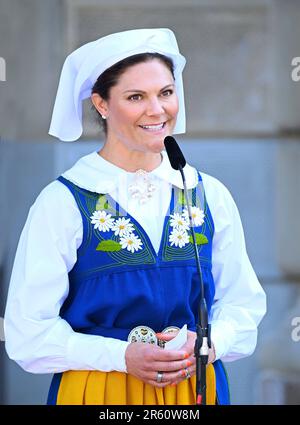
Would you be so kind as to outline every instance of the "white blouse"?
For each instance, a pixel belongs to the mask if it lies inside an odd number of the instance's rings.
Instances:
[[[66,186],[56,180],[43,189],[31,208],[18,245],[12,273],[4,320],[5,342],[8,355],[27,371],[34,373],[52,373],[74,370],[126,371],[125,354],[128,342],[105,337],[74,332],[70,325],[59,316],[60,308],[68,295],[69,287],[68,273],[73,267],[76,261],[77,250],[81,244],[83,231],[81,216],[73,196]],[[215,230],[213,241],[212,271],[215,283],[215,296],[210,315],[211,337],[215,347],[217,360],[232,361],[252,354],[256,346],[258,325],[266,311],[266,296],[251,266],[246,250],[243,230],[238,210],[231,195],[222,183],[207,174],[201,173],[208,203],[214,222]],[[64,177],[83,188],[98,193],[107,193],[141,224],[148,234],[155,250],[158,252],[163,228],[163,224],[170,202],[172,185],[183,188],[180,173],[172,169],[165,151],[160,166],[148,174],[156,189],[152,197],[144,204],[128,195],[128,186],[134,182],[136,174],[127,172],[103,159],[96,151],[82,158],[69,170],[64,173]],[[198,181],[197,171],[187,164],[184,169],[188,189],[195,187]]]

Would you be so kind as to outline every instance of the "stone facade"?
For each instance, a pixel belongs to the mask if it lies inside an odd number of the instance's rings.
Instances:
[[[275,131],[272,111],[274,87],[274,71],[269,47],[270,43],[269,37],[271,32],[270,7],[267,2],[236,2],[223,0],[210,2],[196,1],[187,1],[183,2],[169,0],[164,2],[132,1],[115,1],[113,7],[102,1],[71,0],[66,2],[67,18],[67,42],[69,51],[86,42],[110,33],[137,27],[144,28],[156,26],[173,28],[176,32],[179,46],[188,60],[184,74],[185,90],[187,102],[187,124],[188,134],[198,137],[212,134],[217,136],[234,135],[270,134]],[[96,137],[94,127],[88,126],[85,136]]]

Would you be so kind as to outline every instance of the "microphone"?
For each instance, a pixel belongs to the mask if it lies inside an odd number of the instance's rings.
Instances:
[[[186,161],[180,148],[173,136],[167,136],[164,140],[164,142],[168,157],[170,162],[173,169],[178,170],[186,165]]]
[[[199,256],[193,224],[191,210],[191,206],[189,201],[187,188],[183,169],[186,164],[186,161],[182,152],[174,137],[168,135],[164,140],[165,146],[170,163],[173,169],[180,171],[184,187],[184,194],[187,201],[187,206],[189,218],[189,223],[191,231],[198,274],[200,281],[200,298],[198,308],[198,321],[196,329],[197,337],[195,342],[194,353],[196,360],[196,404],[206,404],[206,367],[208,360],[209,348],[211,348],[210,331],[210,324],[208,324],[208,315],[206,301],[204,295],[204,287]]]

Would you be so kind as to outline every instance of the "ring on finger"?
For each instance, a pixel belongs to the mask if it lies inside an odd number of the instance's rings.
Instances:
[[[163,372],[157,372],[156,382],[157,381],[159,383],[161,383],[163,380]]]
[[[186,369],[185,367],[184,372],[185,370],[185,375],[186,379],[189,379],[191,376],[190,372],[187,367]]]

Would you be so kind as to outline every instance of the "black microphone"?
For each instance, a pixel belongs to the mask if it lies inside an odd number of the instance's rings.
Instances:
[[[173,169],[178,170],[186,165],[186,161],[180,148],[173,136],[167,136],[164,140],[164,142],[168,157],[170,162]]]
[[[187,207],[188,211],[190,228],[191,230],[197,268],[200,281],[200,298],[198,308],[198,321],[196,329],[197,337],[195,343],[194,352],[196,359],[196,404],[206,404],[206,366],[208,362],[208,358],[209,348],[211,348],[210,333],[210,324],[208,324],[208,315],[205,297],[204,296],[204,287],[199,256],[193,224],[191,212],[191,207],[189,201],[187,188],[183,169],[186,164],[186,161],[180,148],[175,139],[171,136],[167,136],[164,140],[165,146],[170,163],[173,169],[180,171],[182,177],[184,188],[184,194],[187,201]]]

